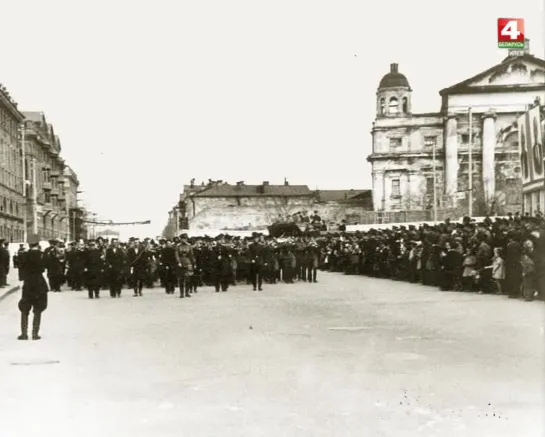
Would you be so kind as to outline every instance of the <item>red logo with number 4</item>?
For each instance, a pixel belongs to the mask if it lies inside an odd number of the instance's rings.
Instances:
[[[524,19],[520,18],[498,18],[497,32],[498,34],[498,48],[524,48],[525,42],[524,23]]]

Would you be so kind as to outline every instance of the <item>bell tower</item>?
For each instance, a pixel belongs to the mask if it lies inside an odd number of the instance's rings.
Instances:
[[[399,72],[397,63],[390,64],[390,72],[385,75],[380,82],[377,92],[377,117],[405,117],[411,114],[411,98],[412,90],[407,79],[403,74]]]

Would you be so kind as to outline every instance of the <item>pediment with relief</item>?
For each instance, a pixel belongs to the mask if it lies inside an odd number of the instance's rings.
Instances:
[[[487,70],[465,80],[440,91],[440,95],[445,95],[462,92],[471,92],[472,89],[483,91],[488,87],[495,88],[520,86],[527,87],[544,86],[545,82],[545,60],[529,55],[512,58],[508,58],[503,62]]]
[[[467,86],[486,86],[517,85],[537,85],[545,83],[545,69],[529,62],[521,61],[511,62],[503,65],[499,65],[497,70],[492,72],[483,78],[467,84]]]

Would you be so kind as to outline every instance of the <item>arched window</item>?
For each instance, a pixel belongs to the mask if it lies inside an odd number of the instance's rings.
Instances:
[[[385,100],[386,99],[382,98],[380,100],[380,114],[384,114],[385,112]]]
[[[403,97],[402,102],[402,109],[403,113],[408,113],[408,101],[407,97]]]
[[[398,113],[399,107],[399,103],[397,98],[395,97],[391,97],[389,101],[388,112],[393,114]]]

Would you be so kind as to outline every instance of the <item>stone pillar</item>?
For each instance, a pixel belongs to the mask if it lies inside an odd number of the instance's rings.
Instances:
[[[446,118],[445,135],[445,168],[444,172],[445,176],[445,194],[448,196],[454,196],[458,189],[458,136],[457,115],[453,114],[451,114]]]
[[[373,190],[372,194],[373,198],[373,207],[375,211],[380,211],[384,209],[384,171],[373,171]]]
[[[488,111],[483,116],[483,130],[482,153],[482,178],[484,197],[487,206],[490,206],[494,199],[495,193],[495,150],[496,146],[495,113]]]

